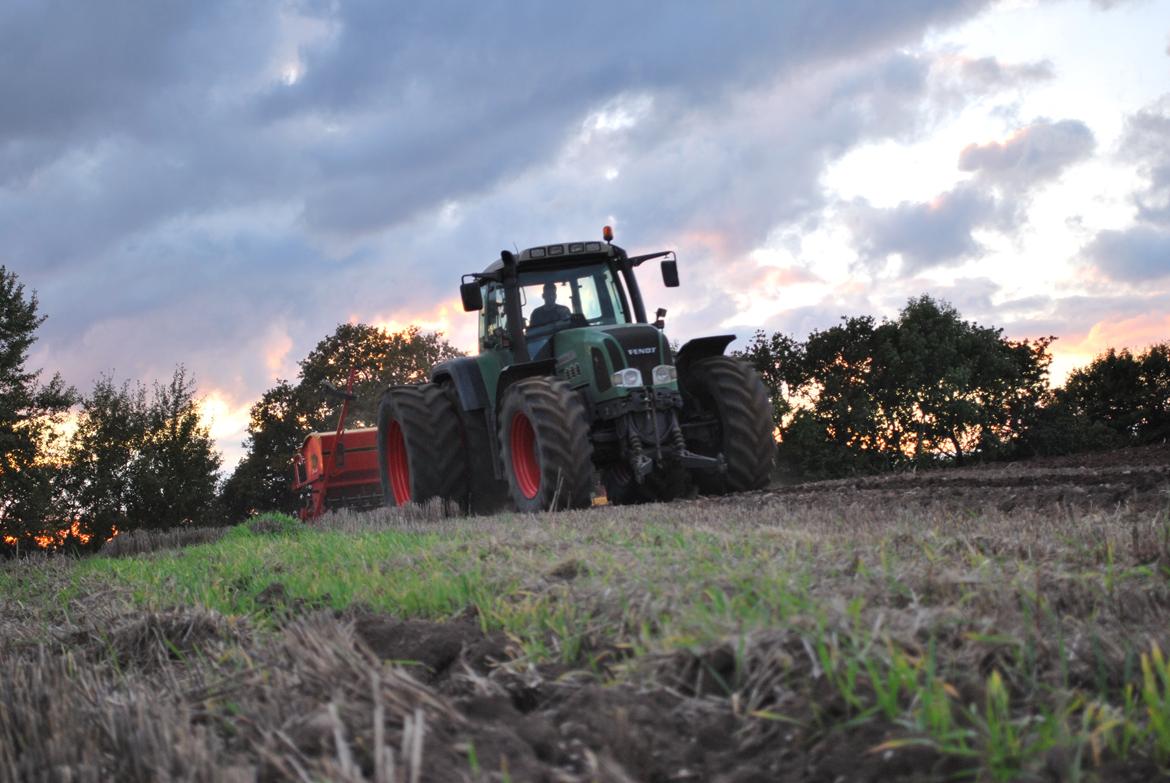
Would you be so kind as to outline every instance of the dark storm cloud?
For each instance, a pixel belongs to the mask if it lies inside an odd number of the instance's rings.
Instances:
[[[646,10],[532,4],[522,9],[477,5],[358,3],[340,5],[215,3],[150,7],[114,3],[99,10],[33,3],[5,6],[0,49],[10,58],[0,77],[0,95],[6,106],[0,167],[9,177],[0,210],[0,231],[23,239],[5,252],[12,262],[41,265],[93,258],[122,240],[176,217],[275,200],[300,206],[309,233],[341,237],[389,228],[452,199],[471,197],[547,162],[591,108],[624,93],[651,91],[665,108],[721,110],[727,94],[776,79],[782,73],[914,39],[927,27],[979,8],[979,1],[902,0],[876,9],[862,2],[757,5],[733,11],[675,5]],[[300,45],[302,77],[289,86],[274,78],[281,54],[278,30],[286,16],[328,31]],[[917,77],[909,66],[904,74],[886,73],[891,89]],[[50,29],[59,45],[33,46]]]
[[[0,6],[0,94],[4,105],[0,117],[0,145],[51,144],[59,150],[74,142],[85,148],[111,134],[145,138],[174,132],[188,119],[210,109],[218,98],[216,89],[257,67],[271,43],[273,4],[261,2],[178,3],[138,3],[119,0],[99,4],[13,0]],[[32,158],[46,161],[44,154]]]
[[[374,230],[391,225],[453,195],[473,195],[545,162],[590,108],[622,94],[649,93],[668,111],[722,110],[731,83],[737,92],[768,83],[787,70],[858,55],[976,7],[977,2],[941,3],[907,0],[879,9],[857,2],[822,5],[757,3],[734,9],[675,4],[610,8],[603,4],[571,6],[530,3],[520,13],[504,13],[489,5],[461,6],[457,13],[444,4],[420,4],[405,12],[378,2],[342,6],[335,40],[306,54],[306,75],[293,86],[273,88],[258,105],[262,116],[272,121],[309,115],[359,123],[360,135],[346,139],[344,159],[331,158],[328,168],[337,180],[309,197],[305,210],[306,224],[322,231]]]

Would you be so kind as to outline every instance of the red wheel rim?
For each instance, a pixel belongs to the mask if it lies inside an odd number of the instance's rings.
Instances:
[[[537,495],[540,484],[540,468],[536,450],[535,431],[528,417],[523,412],[517,412],[512,419],[510,430],[510,447],[513,472],[519,489],[525,498],[532,499]]]
[[[392,421],[387,434],[387,447],[388,461],[387,468],[392,490],[396,504],[400,505],[410,502],[410,473],[404,436],[400,424],[396,421]]]

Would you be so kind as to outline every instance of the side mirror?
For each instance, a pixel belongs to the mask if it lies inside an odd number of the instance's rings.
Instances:
[[[674,259],[661,261],[661,268],[663,283],[665,287],[679,287],[679,281],[677,263]]]
[[[477,282],[474,281],[460,284],[460,293],[464,310],[468,312],[473,311],[480,311],[483,307],[483,301],[480,287]]]

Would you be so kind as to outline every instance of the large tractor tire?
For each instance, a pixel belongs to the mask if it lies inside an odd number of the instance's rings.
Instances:
[[[472,514],[489,515],[505,509],[509,500],[509,492],[507,482],[496,477],[493,463],[496,438],[488,426],[484,410],[463,410],[459,403],[457,392],[451,382],[442,382],[442,388],[459,417],[468,470],[467,481],[468,494],[467,509]]]
[[[755,370],[742,361],[726,356],[717,356],[695,361],[682,384],[685,404],[684,423],[701,424],[705,426],[688,428],[688,446],[698,453],[708,456],[723,454],[726,462],[726,473],[695,471],[694,480],[703,494],[721,494],[764,488],[768,483],[776,446],[773,436],[772,412],[766,388]],[[691,433],[697,429],[703,433],[702,437],[693,440]]]
[[[467,459],[457,413],[449,398],[439,386],[424,383],[420,386],[393,388],[383,394],[378,408],[378,447],[379,469],[385,505],[398,506],[408,503],[422,503],[437,497],[465,506],[467,497]]]
[[[500,451],[512,501],[518,510],[528,512],[557,509],[587,507],[591,504],[593,480],[592,450],[585,408],[581,398],[562,380],[545,377],[521,379],[507,388],[499,416],[499,435]]]

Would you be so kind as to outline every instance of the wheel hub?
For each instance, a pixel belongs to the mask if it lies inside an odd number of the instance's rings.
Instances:
[[[403,431],[398,421],[392,421],[387,434],[387,451],[388,455],[387,468],[392,490],[396,504],[401,505],[411,501],[409,464]]]
[[[510,428],[510,446],[512,467],[518,488],[527,499],[535,498],[540,488],[540,465],[536,450],[536,440],[534,428],[526,415],[522,412],[517,412],[513,417]]]

